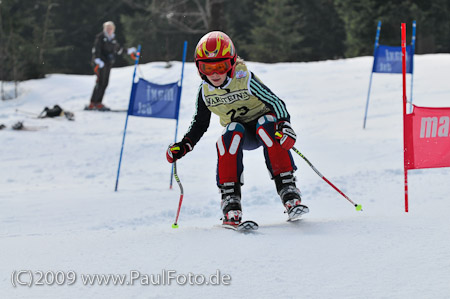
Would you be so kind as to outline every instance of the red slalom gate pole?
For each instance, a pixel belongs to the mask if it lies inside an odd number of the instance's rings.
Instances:
[[[404,152],[404,181],[405,203],[405,212],[408,212],[408,171],[406,165],[406,108],[407,104],[406,87],[406,24],[402,22],[401,27],[401,37],[402,59],[402,70],[403,92],[403,130]]]

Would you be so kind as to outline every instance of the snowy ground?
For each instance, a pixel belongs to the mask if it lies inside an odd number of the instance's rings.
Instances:
[[[0,130],[0,298],[444,298],[450,298],[450,233],[449,168],[410,171],[410,212],[405,214],[403,205],[402,102],[401,75],[374,74],[367,129],[362,128],[372,57],[306,63],[261,64],[248,62],[249,67],[277,94],[287,103],[298,138],[297,147],[323,174],[363,208],[363,212],[356,212],[353,206],[323,181],[297,156],[299,187],[311,212],[298,223],[286,223],[283,208],[266,171],[261,149],[244,153],[245,183],[243,187],[244,218],[257,221],[261,227],[257,233],[245,235],[217,228],[221,214],[215,180],[216,157],[215,142],[222,130],[214,116],[208,131],[193,151],[177,163],[185,192],[178,229],[171,228],[179,200],[179,186],[169,189],[170,167],[165,158],[166,146],[173,141],[176,121],[130,117],[118,192],[113,192],[125,119],[125,113],[86,112],[81,109],[88,103],[95,77],[55,74],[41,80],[31,80],[20,84],[21,96],[17,99],[0,103],[0,121],[9,127],[21,119],[27,126],[48,126],[37,132]],[[450,88],[449,84],[450,54],[415,56],[414,103],[425,106],[450,106]],[[133,67],[113,69],[104,103],[115,108],[127,108]],[[190,124],[199,80],[193,64],[187,63],[185,71],[179,127],[179,139]],[[180,285],[174,279],[170,285],[145,285],[145,275],[156,275],[174,270],[180,282],[194,274],[198,282],[218,271],[229,285]],[[147,80],[159,83],[168,83],[179,79],[181,64],[175,62],[173,68],[165,69],[165,63],[157,62],[141,66],[140,71]],[[134,269],[142,275],[133,285],[84,285],[83,276],[89,274],[131,274]],[[34,119],[18,113],[16,109],[39,113],[44,107],[56,104],[76,114],[76,121],[70,122],[64,119]],[[47,281],[59,270],[59,283],[66,274],[64,285],[12,286],[12,276],[22,282],[39,281],[40,271],[47,274]],[[75,273],[77,281],[70,281]]]

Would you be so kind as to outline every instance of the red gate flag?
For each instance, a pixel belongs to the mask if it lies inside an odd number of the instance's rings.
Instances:
[[[437,108],[419,107],[414,105],[413,113],[405,115],[405,169],[411,169],[434,168],[443,167],[450,167],[450,136],[449,132],[450,124],[450,108]]]

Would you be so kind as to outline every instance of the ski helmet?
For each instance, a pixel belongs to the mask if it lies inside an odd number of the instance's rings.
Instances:
[[[198,43],[195,50],[195,62],[200,75],[204,80],[208,74],[209,76],[215,72],[222,74],[226,73],[230,78],[233,76],[237,57],[236,51],[232,41],[227,34],[220,31],[212,31],[203,36]]]

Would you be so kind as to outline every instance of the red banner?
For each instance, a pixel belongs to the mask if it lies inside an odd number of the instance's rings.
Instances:
[[[430,108],[414,106],[413,113],[405,115],[405,169],[418,169],[427,168],[450,167],[450,136],[449,132],[450,124],[450,108]]]

